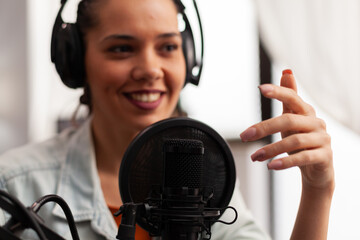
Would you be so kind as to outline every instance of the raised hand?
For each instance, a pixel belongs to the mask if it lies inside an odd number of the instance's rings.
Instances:
[[[323,120],[317,118],[314,108],[306,103],[298,96],[295,80],[291,70],[284,70],[283,73],[280,86],[269,84],[259,86],[261,92],[265,97],[281,101],[283,105],[283,112],[280,116],[267,120],[263,121],[248,128],[240,136],[243,141],[252,141],[260,139],[271,134],[280,132],[282,136],[282,140],[267,145],[256,151],[251,157],[253,161],[263,161],[274,157],[283,153],[288,153],[288,156],[273,160],[268,165],[268,169],[279,170],[297,166],[301,169],[302,177],[302,194],[299,208],[293,231],[291,236],[291,240],[326,240],[327,236],[330,208],[335,184],[334,178],[333,159],[330,137],[326,131],[326,126]]]
[[[302,173],[303,183],[311,187],[322,188],[333,187],[334,181],[333,163],[331,145],[331,139],[326,130],[326,126],[323,120],[317,118],[314,108],[303,101],[297,93],[296,82],[291,70],[284,70],[280,86],[269,84],[264,84],[259,87],[261,92],[265,97],[281,101],[283,105],[283,111],[282,115],[264,121],[254,125],[243,132],[240,136],[243,141],[252,141],[257,140],[272,134],[280,132],[282,136],[282,140],[265,146],[255,152],[251,157],[253,161],[263,161],[273,158],[282,153],[288,153],[288,156],[271,161],[268,165],[268,169],[280,170],[296,166],[300,167]]]

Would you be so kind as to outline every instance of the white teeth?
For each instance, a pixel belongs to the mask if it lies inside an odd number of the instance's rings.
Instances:
[[[137,101],[144,102],[152,102],[157,101],[160,97],[160,93],[133,93],[132,95],[131,93],[131,98]]]

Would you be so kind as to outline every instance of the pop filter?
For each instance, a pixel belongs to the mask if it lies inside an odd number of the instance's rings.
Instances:
[[[141,132],[132,142],[129,146],[123,158],[119,173],[119,185],[121,196],[123,203],[143,203],[149,196],[154,186],[161,186],[164,177],[163,148],[164,142],[170,139],[183,139],[200,140],[203,144],[204,148],[203,163],[203,180],[204,186],[209,187],[213,189],[213,196],[205,207],[222,209],[227,207],[231,199],[234,189],[236,176],[235,171],[235,166],[232,154],[226,142],[215,130],[201,122],[188,118],[172,118],[160,121],[150,126]],[[141,227],[150,232],[152,228],[143,216],[137,215],[136,220]]]

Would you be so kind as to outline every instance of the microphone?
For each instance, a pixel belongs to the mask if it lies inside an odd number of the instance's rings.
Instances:
[[[206,226],[204,224],[203,214],[206,201],[203,194],[202,184],[203,172],[203,161],[204,149],[203,142],[198,140],[184,139],[170,139],[164,142],[163,153],[164,151],[164,174],[162,204],[162,208],[164,212],[162,216],[162,239],[187,240],[194,240],[198,239],[199,235]],[[216,212],[215,215],[220,215],[220,212]]]
[[[150,126],[138,134],[125,152],[119,172],[119,189],[124,204],[115,215],[123,214],[121,223],[116,238],[120,240],[134,240],[135,230],[135,223],[147,231],[149,235],[164,240],[190,240],[211,239],[211,225],[216,222],[227,224],[233,224],[237,218],[237,212],[233,207],[228,206],[233,192],[235,180],[235,166],[231,152],[226,143],[217,132],[201,122],[187,118],[175,118],[161,121]],[[235,213],[234,220],[226,223],[218,218],[228,209],[232,209]]]
[[[123,213],[122,221],[119,228],[117,239],[124,240],[134,239],[135,229],[135,220],[137,215],[144,216],[152,227],[151,235],[160,236],[162,240],[195,240],[202,239],[202,234],[207,234],[207,239],[211,239],[211,224],[220,216],[223,209],[211,208],[206,208],[207,203],[213,196],[213,188],[203,186],[203,168],[204,162],[203,157],[205,149],[202,141],[191,139],[169,139],[164,141],[163,148],[163,162],[164,170],[163,183],[160,190],[158,186],[153,186],[149,198],[142,204],[128,203],[123,205],[116,215]],[[231,224],[236,221],[237,215],[236,210],[232,208],[235,212],[236,216],[234,221],[226,224]]]

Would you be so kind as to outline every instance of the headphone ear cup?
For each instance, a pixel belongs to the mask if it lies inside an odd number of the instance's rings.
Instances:
[[[187,29],[181,33],[183,42],[182,44],[183,52],[185,58],[186,64],[186,79],[185,84],[188,83],[192,83],[196,85],[198,85],[199,79],[198,77],[193,75],[193,69],[197,66],[195,48],[192,32]]]
[[[83,87],[85,83],[84,58],[82,42],[76,24],[67,24],[63,23],[59,28],[53,39],[53,61],[55,64],[56,69],[61,79],[66,86],[73,88]]]

